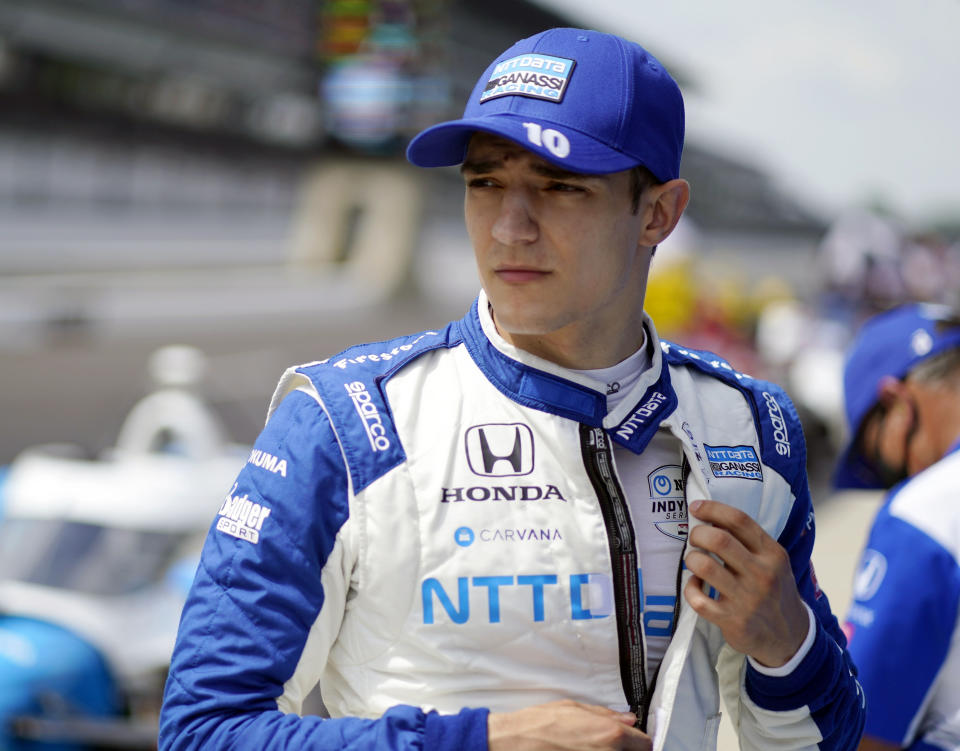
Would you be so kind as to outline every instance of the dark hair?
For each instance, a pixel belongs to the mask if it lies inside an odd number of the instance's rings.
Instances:
[[[952,348],[921,362],[912,369],[907,378],[914,381],[926,383],[956,380],[960,375],[960,348]]]
[[[641,165],[633,167],[630,171],[631,205],[631,212],[636,214],[639,209],[639,203],[643,190],[659,182],[650,170]]]
[[[956,380],[960,383],[960,346],[955,346],[923,361],[913,367],[907,377],[910,380],[928,383]],[[955,309],[949,314],[936,322],[935,326],[937,333],[941,335],[947,332],[960,328],[960,312]]]

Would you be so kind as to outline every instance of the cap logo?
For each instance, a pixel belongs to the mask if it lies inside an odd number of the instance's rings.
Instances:
[[[575,60],[539,54],[527,54],[508,59],[497,63],[486,86],[479,99],[480,103],[502,96],[515,95],[547,100],[557,103],[562,101]]]
[[[914,332],[911,341],[911,348],[916,356],[923,356],[930,352],[933,347],[933,340],[929,332],[924,329],[919,329]]]
[[[570,153],[571,148],[569,140],[559,131],[549,128],[544,129],[537,123],[524,121],[523,125],[529,142],[538,147],[546,148],[550,153],[559,158],[566,158]]]

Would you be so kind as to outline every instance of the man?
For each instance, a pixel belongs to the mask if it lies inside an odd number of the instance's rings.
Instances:
[[[855,578],[853,600],[845,627],[869,704],[862,749],[880,751],[891,749],[960,749],[960,505],[956,489],[960,486],[960,317],[939,305],[906,305],[869,319],[853,342],[845,368],[844,381],[847,419],[852,437],[837,470],[836,483],[839,488],[893,488],[874,520]]]
[[[863,707],[838,625],[812,577],[813,518],[804,471],[804,445],[795,412],[782,391],[744,376],[716,357],[661,343],[641,307],[653,250],[675,227],[690,193],[678,172],[684,131],[680,90],[658,62],[638,45],[590,30],[552,29],[517,43],[491,64],[474,88],[463,119],[434,126],[413,139],[407,157],[418,166],[460,165],[466,183],[465,216],[484,291],[468,315],[439,331],[354,348],[322,362],[289,370],[279,386],[254,456],[225,500],[184,613],[161,718],[161,748],[698,749],[715,747],[722,690],[745,748],[852,748],[859,736]],[[317,682],[333,719],[296,716],[303,698]]]

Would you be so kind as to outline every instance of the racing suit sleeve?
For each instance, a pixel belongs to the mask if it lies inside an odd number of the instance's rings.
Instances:
[[[815,533],[814,514],[804,480],[803,492],[798,495],[786,525],[778,541],[788,553],[800,595],[815,617],[815,633],[812,645],[792,671],[785,675],[773,675],[759,671],[747,659],[741,692],[740,721],[741,742],[745,748],[773,748],[809,735],[808,727],[811,719],[820,738],[816,744],[802,747],[835,750],[856,748],[861,738],[865,711],[863,692],[856,678],[856,670],[846,647],[846,640],[830,607],[827,597],[818,587],[811,560]]]
[[[312,396],[295,390],[281,402],[256,442],[253,453],[224,500],[208,534],[196,575],[182,614],[160,716],[159,751],[185,751],[189,749],[389,749],[486,749],[486,709],[465,709],[455,715],[442,715],[410,706],[394,706],[377,719],[298,717],[301,700],[320,676],[344,612],[355,548],[344,529],[350,513],[349,481],[336,435],[324,410]],[[309,659],[304,658],[309,636]]]
[[[890,513],[890,506],[886,505],[878,513],[861,557],[846,625],[851,651],[858,665],[869,705],[865,734],[905,747],[912,747],[918,723],[956,639],[960,601],[960,568],[951,552],[913,524]]]

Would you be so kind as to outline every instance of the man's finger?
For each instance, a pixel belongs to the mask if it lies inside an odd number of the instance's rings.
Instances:
[[[604,706],[578,703],[579,707],[593,712],[599,715],[620,721],[631,726],[636,723],[637,718],[634,713],[627,711],[617,711]]]
[[[746,571],[753,553],[731,532],[722,528],[708,525],[699,525],[689,532],[689,541],[692,553],[697,549],[714,555],[721,560],[717,566],[726,566],[738,573]],[[712,579],[709,575],[704,578]]]
[[[684,588],[684,597],[696,613],[710,622],[718,625],[723,615],[720,604],[711,598],[704,591],[704,580],[694,575],[687,582]]]
[[[714,558],[703,551],[692,549],[687,554],[684,560],[687,569],[696,577],[715,589],[719,593],[724,596],[730,596],[735,592],[737,585],[736,574]]]
[[[763,529],[757,522],[744,512],[729,505],[721,502],[709,500],[698,500],[690,503],[689,508],[691,515],[701,521],[710,523],[728,531],[749,551],[753,553],[759,552],[763,548],[767,535]]]

